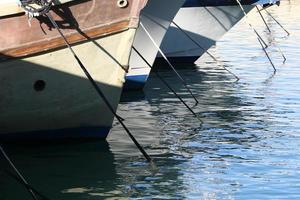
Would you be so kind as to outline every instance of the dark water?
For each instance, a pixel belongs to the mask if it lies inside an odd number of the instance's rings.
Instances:
[[[118,113],[125,118],[128,126],[155,161],[156,167],[147,164],[137,149],[128,138],[121,126],[116,123],[107,141],[49,145],[15,147],[11,146],[7,147],[12,159],[32,185],[40,192],[51,200],[78,199],[119,199],[137,198],[180,199],[184,198],[193,199],[300,199],[300,63],[300,1],[284,1],[279,8],[275,7],[271,9],[273,15],[292,33],[289,37],[268,17],[266,17],[272,31],[270,35],[256,14],[248,19],[258,29],[269,44],[268,52],[277,68],[277,73],[272,77],[273,71],[248,24],[244,20],[210,51],[226,64],[228,68],[242,79],[238,82],[234,82],[234,78],[205,55],[199,62],[197,67],[179,70],[190,85],[200,103],[192,108],[204,121],[203,127],[186,109],[159,81],[156,76],[152,75],[143,93],[128,93],[119,107]],[[14,176],[5,162],[1,159],[0,182],[0,200],[23,200],[31,199],[29,194]],[[161,72],[189,105],[193,106],[194,101],[170,71]],[[284,65],[277,47],[281,47],[288,59]]]

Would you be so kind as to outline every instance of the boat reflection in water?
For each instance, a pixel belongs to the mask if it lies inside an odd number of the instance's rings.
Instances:
[[[126,101],[121,103],[118,113],[125,118],[128,125],[133,130],[137,130],[139,134],[134,135],[154,160],[157,167],[157,171],[152,171],[126,136],[120,126],[115,126],[108,138],[112,151],[116,157],[116,163],[120,163],[116,166],[117,173],[124,178],[126,186],[132,197],[149,196],[159,198],[183,198],[189,194],[184,191],[189,191],[192,186],[185,182],[188,175],[193,178],[193,174],[185,174],[187,170],[198,170],[201,175],[220,168],[227,169],[222,162],[222,157],[219,158],[219,163],[213,168],[204,165],[207,164],[200,158],[196,167],[189,163],[195,155],[206,157],[212,155],[220,150],[221,146],[216,143],[219,141],[227,141],[238,144],[243,144],[246,148],[250,143],[258,140],[255,136],[250,136],[241,129],[234,132],[241,138],[228,137],[230,134],[226,130],[240,121],[244,121],[243,112],[239,109],[243,107],[252,106],[246,100],[236,94],[240,87],[233,87],[232,78],[229,74],[223,73],[220,68],[209,64],[201,66],[201,70],[193,68],[186,70],[180,70],[183,77],[189,80],[189,84],[200,102],[198,106],[192,108],[196,111],[206,123],[202,127],[199,122],[159,80],[153,73],[149,78],[149,82],[144,89],[145,97],[138,100],[134,98],[130,102],[130,97],[134,96],[133,92],[127,96]],[[182,84],[178,82],[176,77],[171,76],[172,72],[166,71],[160,72],[173,87],[183,97],[187,104],[194,105],[194,100],[185,90]],[[194,185],[194,189],[196,187],[203,184],[199,183]]]
[[[91,142],[51,144],[30,144],[6,145],[5,148],[10,156],[14,163],[25,177],[33,188],[49,199],[62,200],[68,200],[97,199],[105,197],[114,197],[121,194],[122,189],[117,185],[123,181],[118,179],[115,169],[114,157],[106,140],[99,142]],[[26,189],[16,178],[15,174],[8,165],[4,159],[0,156],[0,199],[3,200],[31,200],[32,198]]]

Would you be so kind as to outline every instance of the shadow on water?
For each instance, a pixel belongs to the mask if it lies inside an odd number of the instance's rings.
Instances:
[[[121,103],[131,102],[135,101],[136,102],[141,101],[145,99],[145,94],[143,90],[134,90],[130,91],[130,90],[128,91],[123,91],[121,97],[120,102],[121,100]]]
[[[38,144],[34,143],[30,144],[14,145],[13,144],[5,145],[5,148],[16,166],[27,179],[30,184],[38,191],[49,199],[55,200],[76,199],[97,199],[105,197],[112,197],[117,195],[116,190],[118,186],[118,176],[115,169],[114,157],[110,150],[109,144],[105,141],[88,142],[48,144],[44,143]],[[32,198],[22,185],[10,174],[14,174],[1,155],[0,160],[0,199],[3,200],[31,200]]]

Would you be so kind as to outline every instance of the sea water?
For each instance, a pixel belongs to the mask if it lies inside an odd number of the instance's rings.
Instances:
[[[186,199],[300,199],[300,35],[300,0],[282,1],[281,7],[274,6],[269,12],[291,33],[290,37],[268,16],[263,12],[267,22],[272,32],[270,34],[256,12],[251,13],[248,20],[244,19],[209,51],[221,61],[217,63],[205,55],[197,62],[197,66],[189,67],[182,66],[179,72],[187,82],[199,101],[198,106],[172,72],[164,70],[159,72],[184,99],[199,116],[203,120],[203,124],[193,116],[177,98],[152,74],[143,92],[133,92],[124,94],[117,113],[124,118],[126,124],[153,160],[155,165],[149,165],[116,121],[107,141],[80,142],[69,144],[45,144],[30,146],[7,147],[7,150],[15,164],[34,188],[48,199],[56,200],[97,199]],[[2,158],[0,174],[0,200],[23,200],[32,199],[29,193]],[[248,23],[252,25],[262,36],[269,46],[267,50],[277,70],[276,75]],[[224,65],[241,79],[236,83],[233,76],[223,69]],[[279,48],[283,51],[288,60],[284,63]]]

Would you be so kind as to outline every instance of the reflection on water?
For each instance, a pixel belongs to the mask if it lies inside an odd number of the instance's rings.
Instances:
[[[237,26],[211,51],[242,79],[236,84],[234,78],[206,56],[200,59],[196,67],[180,70],[201,103],[193,108],[204,120],[203,127],[186,109],[159,81],[155,75],[151,75],[144,93],[131,93],[124,96],[117,112],[125,119],[128,126],[155,161],[156,167],[149,166],[129,139],[120,125],[116,122],[107,142],[98,142],[63,145],[41,145],[30,148],[7,146],[7,150],[16,164],[34,187],[50,199],[86,199],[155,197],[161,199],[165,198],[226,199],[284,199],[300,199],[300,152],[299,148],[300,126],[299,50],[300,32],[300,1],[284,1],[281,6],[272,8],[272,13],[291,33],[291,37],[285,37],[285,33],[271,19],[266,17],[272,33],[268,33],[262,22],[251,15],[251,22],[260,31],[270,44],[268,50],[279,71],[271,80],[272,70],[252,31],[244,21]],[[23,186],[20,186],[10,174],[11,170],[4,161],[0,159],[0,200],[30,199]],[[195,103],[188,93],[170,71],[161,71],[161,73],[190,106]],[[284,65],[275,45],[280,46],[288,59]]]
[[[116,126],[109,137],[109,141],[118,161],[125,164],[126,168],[117,166],[117,172],[126,170],[126,175],[130,174],[131,179],[126,185],[131,188],[130,197],[141,197],[154,196],[162,198],[175,197],[181,197],[210,199],[221,198],[230,199],[234,198],[273,199],[277,197],[295,198],[300,197],[298,190],[300,185],[299,163],[300,153],[297,147],[299,143],[300,118],[299,75],[299,34],[300,28],[298,24],[300,20],[300,3],[295,1],[283,2],[280,7],[271,8],[273,14],[292,34],[289,38],[270,17],[265,16],[273,33],[268,33],[263,23],[254,11],[250,17],[250,21],[261,33],[270,46],[268,50],[278,70],[277,74],[270,80],[273,71],[255,37],[245,20],[223,39],[211,52],[225,62],[227,66],[241,78],[240,82],[234,84],[234,78],[219,67],[206,55],[199,61],[197,67],[180,71],[198,97],[200,104],[193,109],[200,114],[205,123],[202,129],[197,121],[175,97],[152,74],[145,90],[145,98],[139,101],[123,102],[119,108],[120,116],[126,116],[126,123],[134,129],[137,137],[155,159],[159,169],[157,173],[151,174],[142,163],[142,157],[136,159],[140,154],[126,137],[120,127]],[[193,100],[179,82],[170,72],[163,71],[162,73],[172,85],[185,99],[192,106]],[[284,65],[276,46],[280,46],[288,59]]]
[[[118,188],[118,176],[115,169],[114,157],[110,150],[109,145],[105,140],[100,142],[90,142],[66,144],[46,144],[6,145],[5,149],[21,172],[28,180],[31,185],[41,194],[49,199],[83,199],[87,197],[90,199],[97,199],[100,197],[109,197],[114,196],[120,192]],[[23,200],[32,199],[24,186],[20,184],[15,174],[3,159],[0,162],[0,200],[21,199]]]

